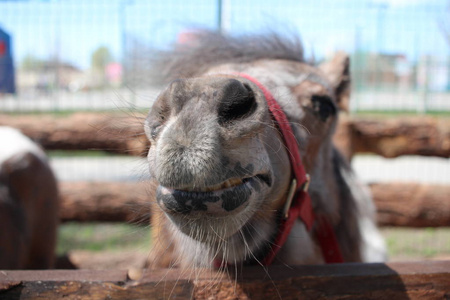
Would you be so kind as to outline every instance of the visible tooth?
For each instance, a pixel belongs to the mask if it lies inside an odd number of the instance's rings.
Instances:
[[[211,186],[206,188],[208,192],[215,191],[221,189],[221,185],[219,184],[217,185]]]
[[[232,179],[230,183],[231,186],[234,186],[242,184],[242,180],[238,179]]]
[[[240,179],[236,178],[233,178],[216,185],[205,187],[200,189],[192,187],[186,187],[184,190],[188,192],[211,192],[236,186],[241,184],[244,182]]]
[[[206,187],[204,190],[204,191],[209,192],[213,191],[217,189],[217,186],[208,186],[210,187]]]

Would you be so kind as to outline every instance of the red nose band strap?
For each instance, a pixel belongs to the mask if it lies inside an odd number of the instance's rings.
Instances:
[[[277,124],[288,152],[291,165],[294,177],[286,202],[285,210],[282,213],[277,235],[273,243],[272,248],[262,262],[265,265],[270,265],[275,257],[286,241],[291,231],[296,219],[300,218],[310,232],[316,218],[312,208],[311,200],[308,193],[309,181],[309,177],[306,173],[302,162],[297,142],[287,117],[279,104],[268,90],[258,81],[254,78],[244,73],[235,74],[252,82],[262,91],[268,104],[269,110]],[[316,236],[320,245],[324,259],[326,263],[334,263],[343,262],[342,256],[333,228],[325,218],[321,218],[317,224],[317,232]]]

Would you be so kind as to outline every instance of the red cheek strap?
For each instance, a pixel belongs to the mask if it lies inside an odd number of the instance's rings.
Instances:
[[[278,127],[288,153],[293,173],[293,178],[285,205],[282,212],[277,234],[272,247],[262,262],[265,265],[270,265],[279,251],[285,243],[289,235],[296,220],[300,218],[309,232],[316,223],[315,234],[326,263],[339,263],[344,262],[338,242],[333,228],[328,220],[324,217],[317,218],[313,210],[311,199],[308,192],[310,182],[310,178],[304,168],[301,158],[296,138],[286,115],[281,107],[270,92],[258,81],[254,78],[244,73],[235,74],[252,82],[262,91],[268,104],[269,110]]]

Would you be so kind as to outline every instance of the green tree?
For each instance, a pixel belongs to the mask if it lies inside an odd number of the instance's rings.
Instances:
[[[104,46],[100,47],[94,51],[91,57],[91,66],[92,68],[97,70],[104,71],[105,67],[110,63],[113,61],[112,55],[111,54],[108,48]]]
[[[44,60],[37,57],[31,54],[27,54],[23,59],[20,65],[21,69],[25,70],[26,71],[37,71],[41,70],[44,66],[46,62]]]

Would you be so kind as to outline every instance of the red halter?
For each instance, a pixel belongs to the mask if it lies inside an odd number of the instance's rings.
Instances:
[[[297,143],[291,127],[287,118],[281,107],[270,92],[258,81],[254,78],[246,74],[238,73],[237,75],[247,79],[259,87],[265,96],[269,109],[273,117],[277,124],[289,154],[291,164],[294,175],[281,218],[277,235],[268,254],[262,261],[262,265],[270,265],[275,257],[286,241],[289,234],[297,218],[300,218],[305,225],[308,231],[310,231],[315,221],[317,221],[316,237],[319,243],[324,259],[326,263],[340,263],[344,262],[333,228],[329,222],[325,217],[316,217],[313,211],[310,197],[307,191],[309,186],[310,179],[303,166],[300,155]]]

